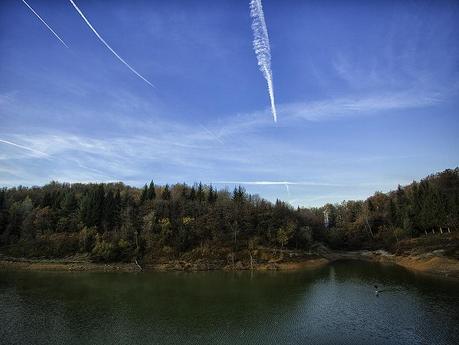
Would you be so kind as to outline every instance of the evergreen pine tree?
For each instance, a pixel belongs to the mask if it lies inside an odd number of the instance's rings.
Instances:
[[[147,200],[148,196],[148,188],[147,184],[145,184],[141,194],[140,200],[142,204]]]
[[[171,193],[168,185],[167,183],[163,190],[161,196],[162,199],[165,200],[170,200],[171,196]]]
[[[76,197],[74,192],[70,190],[65,195],[63,199],[62,206],[62,214],[66,217],[67,217],[76,212],[78,208],[78,201]]]
[[[148,200],[154,200],[156,197],[155,186],[153,181],[151,181],[149,186],[147,196]]]
[[[193,201],[196,199],[196,191],[194,187],[195,186],[193,186],[190,191],[189,199]]]
[[[105,230],[112,231],[114,226],[116,208],[115,205],[115,197],[113,191],[109,189],[106,195],[105,199],[103,215],[103,225],[105,229]]]
[[[208,202],[211,204],[215,202],[216,200],[216,196],[217,196],[213,189],[212,185],[210,185],[208,193]]]
[[[201,181],[198,186],[197,192],[196,195],[198,201],[201,202],[204,200],[205,196],[203,188]]]

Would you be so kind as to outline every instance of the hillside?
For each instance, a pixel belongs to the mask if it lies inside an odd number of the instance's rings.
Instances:
[[[398,254],[410,253],[416,251],[443,250],[444,255],[459,259],[459,243],[456,233],[459,227],[459,168],[432,175],[388,193],[376,193],[364,201],[348,201],[334,205],[328,204],[318,208],[294,208],[279,200],[272,203],[257,196],[247,194],[243,188],[239,187],[230,192],[199,184],[188,186],[183,184],[157,186],[152,182],[142,188],[134,188],[121,183],[99,184],[73,184],[53,182],[42,187],[25,187],[5,188],[0,191],[0,250],[4,255],[16,257],[49,259],[78,257],[95,262],[138,262],[143,265],[196,265],[202,269],[223,267],[248,268],[256,264],[301,261],[318,258],[317,243],[322,243],[335,250],[385,249]]]

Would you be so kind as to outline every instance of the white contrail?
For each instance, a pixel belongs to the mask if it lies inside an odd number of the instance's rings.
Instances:
[[[271,67],[271,56],[269,38],[264,16],[261,0],[250,0],[250,16],[253,18],[252,27],[254,37],[253,42],[253,46],[257,59],[259,68],[267,82],[268,89],[271,105],[272,114],[275,122],[277,122],[277,115],[274,97],[273,81]]]
[[[83,19],[89,27],[103,44],[114,54],[117,59],[118,59],[135,74],[144,81],[148,84],[153,87],[155,87],[151,82],[141,75],[132,67],[120,56],[111,48],[109,44],[105,41],[91,24],[73,0],[69,0],[70,2]]]
[[[3,143],[20,148],[37,154],[42,155],[46,157],[50,157],[49,156],[48,154],[31,148],[8,141],[0,139],[0,142]]]
[[[25,0],[22,0],[23,3],[36,15],[39,19],[53,34],[66,48],[70,48],[67,45],[57,34],[41,17]]]
[[[257,185],[268,186],[273,185],[296,186],[321,186],[340,187],[344,187],[348,185],[343,184],[339,184],[323,182],[307,181],[300,181],[296,182],[292,181],[214,181],[211,183],[218,184],[223,184],[246,185]]]

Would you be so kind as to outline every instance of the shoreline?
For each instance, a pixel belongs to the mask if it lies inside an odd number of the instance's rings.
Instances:
[[[337,252],[330,253],[329,258],[330,262],[341,260],[359,260],[382,263],[383,264],[391,264],[400,266],[411,271],[446,278],[459,279],[459,260],[443,256],[442,254],[442,250],[438,250],[424,254],[414,255],[400,255],[392,254],[384,250],[378,250],[372,251],[363,250],[359,251]]]
[[[111,263],[98,263],[87,261],[76,261],[55,259],[54,260],[15,258],[7,257],[9,258],[0,258],[0,270],[49,271],[84,272],[166,272],[170,271],[181,272],[223,271],[251,271],[250,267],[242,265],[240,262],[235,265],[221,265],[213,263],[190,263],[178,260],[174,260],[166,263],[155,263],[145,265],[141,270],[136,263],[121,263],[117,262]],[[329,264],[330,260],[323,258],[317,258],[302,261],[288,262],[276,262],[253,264],[253,271],[287,271],[318,268]]]
[[[370,251],[362,250],[360,251],[338,252],[330,252],[319,257],[304,260],[260,263],[254,264],[252,270],[257,271],[288,271],[319,268],[339,260],[359,260],[397,265],[414,272],[418,272],[445,278],[459,279],[459,260],[442,256],[440,251],[419,255],[409,255],[405,256],[392,254],[382,250]],[[108,263],[96,263],[85,260],[53,259],[30,259],[6,257],[0,257],[0,270],[49,271],[84,272],[154,272],[181,271],[185,272],[220,271],[250,271],[251,267],[240,262],[235,265],[224,265],[220,262],[195,262],[191,263],[178,260],[174,260],[166,262],[148,264],[142,269],[135,263],[124,263],[120,262]]]
[[[134,263],[95,263],[87,261],[80,261],[52,260],[29,259],[17,258],[2,258],[0,261],[0,271],[5,270],[39,271],[50,271],[73,272],[138,272],[140,271]]]

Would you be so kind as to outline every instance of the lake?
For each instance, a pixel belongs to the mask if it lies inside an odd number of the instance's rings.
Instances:
[[[340,261],[315,270],[290,272],[209,272],[185,273],[172,272],[118,273],[0,271],[0,343],[6,344],[285,344],[459,344],[459,282],[451,281],[413,273],[396,266],[356,261]],[[376,297],[374,283],[383,291]]]

